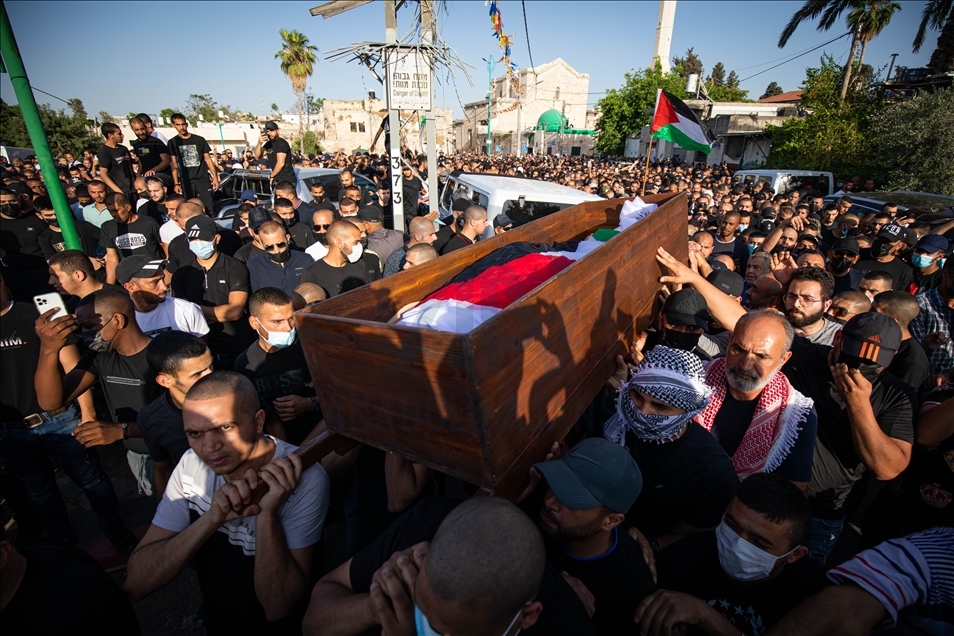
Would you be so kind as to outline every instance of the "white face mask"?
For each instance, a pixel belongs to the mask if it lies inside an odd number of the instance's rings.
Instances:
[[[350,263],[356,263],[361,257],[363,253],[363,247],[359,242],[352,247],[352,253],[345,255]]]
[[[767,579],[771,574],[778,560],[783,559],[792,554],[797,547],[782,556],[775,556],[748,542],[731,529],[723,520],[715,531],[717,539],[719,560],[724,571],[731,578],[738,581],[753,581]]]

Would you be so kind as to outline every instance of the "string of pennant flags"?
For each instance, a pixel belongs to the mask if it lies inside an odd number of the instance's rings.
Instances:
[[[511,106],[497,111],[499,113],[505,113],[514,110],[519,107],[521,98],[520,95],[520,83],[517,73],[518,67],[511,59],[511,36],[505,35],[503,25],[502,16],[496,0],[489,0],[484,4],[489,6],[489,15],[493,28],[493,35],[498,41],[500,47],[503,53],[503,57],[500,61],[506,65],[508,81],[516,97],[516,101]]]

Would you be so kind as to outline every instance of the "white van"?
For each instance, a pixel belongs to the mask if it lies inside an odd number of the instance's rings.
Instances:
[[[781,194],[798,189],[811,190],[811,196],[825,196],[834,192],[834,180],[832,172],[796,170],[764,170],[742,170],[735,173],[732,178],[734,184],[751,185],[761,182],[772,188],[776,194]]]
[[[504,212],[511,220],[515,227],[583,202],[602,200],[602,197],[550,182],[507,176],[453,172],[442,186],[439,202],[439,215],[443,219],[452,215],[451,209],[454,198],[468,198],[488,211],[488,226],[483,238],[491,238],[494,233],[492,223],[494,218]]]

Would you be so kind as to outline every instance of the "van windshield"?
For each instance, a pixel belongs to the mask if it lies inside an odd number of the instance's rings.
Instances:
[[[810,190],[809,194],[813,196],[824,196],[830,194],[829,185],[829,179],[825,176],[818,175],[812,176],[798,176],[790,175],[788,181],[786,191],[800,190]]]
[[[574,203],[556,203],[537,201],[524,201],[521,207],[520,200],[507,200],[502,207],[501,212],[506,215],[512,220],[515,227],[525,224],[575,205]]]

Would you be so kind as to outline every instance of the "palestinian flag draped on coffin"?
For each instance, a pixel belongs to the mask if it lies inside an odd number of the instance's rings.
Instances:
[[[709,155],[714,137],[704,128],[695,114],[685,103],[667,92],[660,90],[657,95],[657,101],[651,127],[651,136],[678,144],[683,149],[699,151]]]

